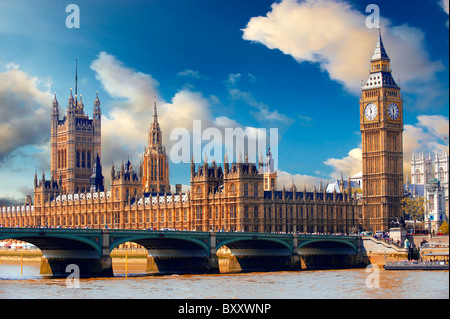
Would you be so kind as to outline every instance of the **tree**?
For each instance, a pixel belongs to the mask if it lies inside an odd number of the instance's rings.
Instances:
[[[449,223],[448,225],[447,221],[444,221],[441,225],[439,229],[440,232],[447,235],[449,234]]]
[[[422,221],[424,220],[425,210],[425,203],[426,201],[424,197],[419,197],[415,198],[411,197],[404,197],[402,200],[403,211],[405,215],[408,219],[413,219],[414,221],[414,230],[415,232],[415,227],[416,221]]]

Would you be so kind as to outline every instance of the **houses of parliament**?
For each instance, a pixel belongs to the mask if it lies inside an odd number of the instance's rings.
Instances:
[[[258,163],[250,163],[247,156],[242,161],[229,162],[226,154],[222,166],[205,161],[197,166],[192,160],[190,172],[190,191],[183,193],[179,184],[172,190],[169,181],[169,161],[162,139],[162,129],[159,125],[156,102],[149,127],[148,142],[140,165],[134,168],[129,161],[111,169],[111,184],[109,190],[105,188],[101,160],[101,111],[98,93],[95,100],[92,120],[85,114],[82,97],[70,92],[66,113],[61,120],[60,107],[56,94],[52,104],[51,121],[51,170],[49,179],[43,174],[34,178],[34,198],[28,197],[24,205],[0,207],[0,226],[9,227],[114,228],[123,229],[171,229],[201,231],[289,232],[354,233],[361,230],[388,230],[392,219],[402,216],[401,199],[403,194],[402,137],[403,127],[402,100],[399,88],[393,79],[389,65],[390,61],[379,34],[371,65],[368,81],[363,87],[360,102],[360,123],[362,139],[363,187],[363,196],[358,200],[349,178],[346,188],[342,176],[339,191],[328,192],[321,186],[312,190],[298,189],[294,183],[289,189],[277,190],[277,174],[273,167],[273,159],[269,148],[265,160],[260,158]]]

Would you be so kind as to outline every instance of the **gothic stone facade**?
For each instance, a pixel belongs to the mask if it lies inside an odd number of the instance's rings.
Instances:
[[[245,158],[245,162],[229,163],[225,156],[223,169],[213,161],[210,166],[206,161],[196,169],[195,164],[191,162],[191,191],[184,193],[171,193],[168,181],[168,167],[151,167],[151,156],[161,163],[169,163],[161,141],[161,132],[157,120],[155,107],[155,117],[150,129],[148,150],[156,150],[144,153],[144,160],[139,167],[139,172],[135,172],[130,162],[123,163],[117,172],[113,163],[111,170],[111,191],[103,191],[103,177],[98,156],[92,170],[91,185],[80,192],[67,193],[62,173],[57,180],[53,176],[47,181],[44,172],[40,180],[35,174],[34,205],[1,207],[0,212],[0,225],[7,227],[76,227],[134,229],[169,229],[207,231],[213,230],[263,232],[318,232],[351,233],[359,229],[358,211],[359,207],[353,199],[352,190],[348,188],[343,194],[309,191],[298,192],[293,184],[290,191],[275,191],[275,187],[265,190],[264,182],[269,168],[264,167],[261,158],[258,167]],[[271,164],[269,151],[266,163]]]
[[[214,163],[201,165],[196,172],[194,167],[191,182],[191,191],[186,193],[138,193],[143,190],[137,174],[130,170],[129,163],[120,170],[124,172],[118,176],[118,182],[108,191],[91,193],[91,192],[55,196],[58,185],[45,180],[45,176],[37,183],[43,190],[45,200],[34,205],[5,207],[0,210],[0,224],[5,227],[34,227],[45,226],[135,229],[168,229],[207,231],[213,230],[263,232],[314,232],[353,233],[359,229],[359,206],[355,203],[350,188],[343,194],[312,191],[299,191],[293,186],[290,191],[263,191],[263,177],[254,163],[225,163],[223,169]]]
[[[101,159],[101,115],[100,102],[98,98],[98,93],[94,103],[93,119],[90,119],[84,112],[84,105],[81,96],[79,102],[77,96],[73,97],[71,89],[70,92],[66,115],[60,120],[59,105],[56,95],[52,104],[51,123],[51,180],[61,180],[60,186],[63,192],[68,194],[73,193],[84,192],[90,188],[90,179],[94,163],[97,156]]]

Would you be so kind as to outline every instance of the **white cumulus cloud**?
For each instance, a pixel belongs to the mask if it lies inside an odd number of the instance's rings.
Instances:
[[[222,142],[226,142],[224,133],[226,128],[234,128],[238,127],[248,134],[248,138],[251,142],[256,139],[258,134],[267,133],[262,130],[251,127],[242,126],[233,119],[222,116],[215,117],[211,111],[212,98],[207,98],[200,92],[195,92],[189,89],[179,90],[168,102],[159,96],[158,91],[159,82],[151,76],[133,69],[125,65],[116,57],[106,52],[101,52],[91,64],[91,69],[96,72],[96,77],[101,83],[105,91],[114,99],[108,107],[109,111],[102,114],[102,161],[104,165],[104,170],[108,172],[112,161],[118,162],[125,161],[129,158],[135,167],[143,153],[144,149],[148,142],[148,134],[153,118],[153,107],[155,98],[157,95],[158,118],[163,135],[163,143],[167,148],[168,156],[172,146],[179,141],[170,141],[170,135],[172,131],[180,128],[188,131],[192,139],[191,145],[199,143],[193,135],[193,120],[200,121],[202,133],[208,128],[217,128],[222,136]],[[243,150],[235,150],[230,161],[235,160],[239,151],[243,154],[247,153]],[[203,159],[203,153],[195,158],[196,163]],[[225,145],[231,158],[231,145]],[[223,157],[215,157],[216,162],[221,163]],[[104,174],[108,185],[109,173]],[[257,158],[250,158],[252,162]]]
[[[50,89],[51,81],[31,76],[21,70],[19,66],[12,63],[7,63],[5,72],[0,72],[0,162],[8,155],[15,152],[21,148],[27,146],[39,146],[50,139],[50,128],[49,124],[52,96]]]
[[[266,16],[252,17],[243,31],[243,39],[260,43],[271,49],[277,49],[292,57],[300,63],[306,61],[318,64],[322,70],[326,71],[332,80],[338,81],[347,89],[357,95],[361,89],[361,80],[367,80],[370,60],[377,40],[377,30],[366,28],[366,14],[356,10],[348,3],[342,0],[285,0],[272,4],[272,9]],[[441,61],[432,61],[426,49],[424,34],[420,29],[406,25],[393,25],[389,20],[382,18],[381,23],[384,44],[392,61],[393,74],[396,79],[400,79],[405,91],[413,94],[420,95],[423,99],[417,99],[417,107],[430,107],[426,101],[440,97],[440,92],[436,83],[436,73],[444,69]]]
[[[362,149],[359,147],[353,149],[348,152],[348,155],[342,158],[332,158],[328,159],[323,163],[329,166],[333,167],[333,171],[330,177],[334,179],[338,179],[341,177],[341,173],[346,177],[355,175],[362,170]]]

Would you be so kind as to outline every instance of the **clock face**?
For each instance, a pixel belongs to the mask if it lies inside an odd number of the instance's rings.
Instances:
[[[365,108],[365,117],[369,120],[374,120],[376,118],[378,110],[377,111],[377,106],[373,103],[369,103]]]
[[[389,106],[388,111],[390,118],[394,120],[397,120],[399,116],[399,109],[397,105],[398,104],[392,103]]]

